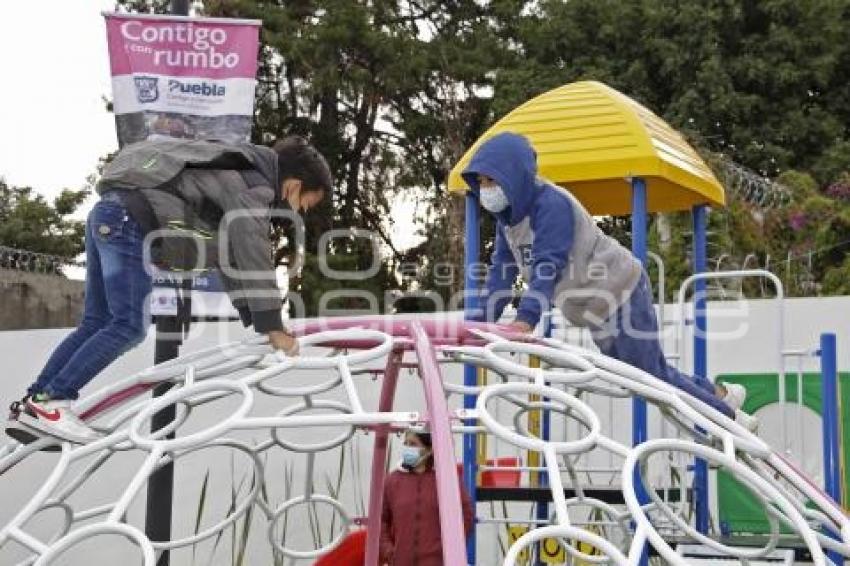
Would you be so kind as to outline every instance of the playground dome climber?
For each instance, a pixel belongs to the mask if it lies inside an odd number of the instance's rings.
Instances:
[[[182,548],[216,537],[246,513],[258,514],[268,525],[267,543],[274,555],[312,561],[338,547],[359,522],[365,525],[367,563],[374,563],[380,520],[380,497],[372,492],[365,517],[344,505],[344,496],[320,489],[320,482],[307,481],[281,501],[271,501],[267,487],[273,480],[263,462],[278,450],[301,459],[310,478],[317,455],[350,442],[357,430],[375,433],[373,462],[386,462],[386,437],[392,429],[427,424],[432,434],[439,496],[445,565],[466,565],[454,449],[455,435],[482,434],[510,446],[540,453],[554,512],[549,525],[529,529],[508,548],[503,564],[513,566],[524,551],[545,538],[561,541],[566,552],[579,559],[622,565],[634,564],[647,545],[671,565],[689,564],[676,550],[673,540],[704,544],[732,559],[755,560],[774,551],[782,531],[797,536],[817,565],[827,565],[827,551],[850,557],[850,521],[837,504],[760,439],[718,411],[649,374],[595,352],[554,339],[519,336],[500,326],[440,318],[371,317],[309,321],[297,327],[302,357],[279,357],[259,338],[210,348],[152,367],[79,401],[79,410],[102,437],[83,446],[63,442],[50,461],[52,469],[43,485],[0,531],[0,551],[14,542],[26,549],[28,563],[50,564],[75,545],[97,536],[117,533],[135,544],[145,566],[153,566],[157,552]],[[159,465],[211,447],[225,449],[250,461],[252,489],[216,524],[189,535],[169,541],[151,541],[127,516],[128,505]],[[773,531],[762,547],[745,549],[729,546],[697,531],[688,520],[687,498],[670,498],[672,492],[686,489],[686,484],[653,485],[659,454],[677,462],[698,457],[734,476],[760,500]],[[657,409],[673,432],[633,447],[617,440],[603,426],[593,401],[640,396]],[[274,531],[294,508],[328,505],[342,527],[333,538],[311,548],[294,548],[281,542]],[[115,453],[134,451],[144,458],[116,499],[85,510],[77,507],[74,496]],[[593,495],[595,486],[575,469],[579,459],[600,456],[611,457],[621,466],[617,488],[624,504],[613,505]],[[396,383],[402,365],[418,373],[427,403],[427,412],[393,411]],[[54,440],[43,438],[29,445],[7,444],[0,452],[0,484]],[[545,439],[530,433],[524,419],[534,410],[546,410],[565,419],[564,431]],[[499,376],[495,382],[468,389],[447,378],[453,366],[466,363]],[[32,518],[54,507],[65,511],[61,527],[48,539],[40,539],[30,531]],[[365,375],[380,375],[382,392],[379,407],[365,406],[354,381]],[[225,400],[227,408],[217,421],[201,429],[186,426],[193,411]],[[169,405],[178,406],[178,417],[166,430],[151,434],[146,427],[153,413]],[[333,439],[316,444],[282,433],[316,427],[335,430]],[[448,396],[477,393],[474,410],[449,410]],[[151,400],[145,394],[153,385],[166,382],[175,386],[164,396]],[[381,486],[386,469],[381,464],[371,469],[371,486]],[[277,400],[271,413],[258,411],[260,394]],[[231,433],[251,430],[254,444],[230,439]],[[306,384],[292,380],[298,371],[323,376]],[[599,519],[596,529],[584,529],[589,508]],[[541,360],[538,368],[520,362],[524,355]],[[85,473],[76,474],[74,463],[88,461]],[[476,418],[481,425],[470,428],[463,423]],[[650,503],[640,503],[640,492],[648,495]]]

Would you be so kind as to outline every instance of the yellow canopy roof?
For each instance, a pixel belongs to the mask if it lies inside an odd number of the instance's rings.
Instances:
[[[538,155],[538,169],[541,176],[568,189],[595,215],[624,215],[631,212],[631,177],[645,178],[648,191],[648,207],[650,212],[686,210],[697,204],[725,205],[724,190],[707,165],[681,135],[656,115],[630,98],[604,84],[593,81],[583,81],[566,85],[542,94],[513,110],[483,134],[451,171],[448,182],[449,191],[464,191],[468,188],[460,175],[480,144],[497,133],[509,131],[525,135],[530,140]]]

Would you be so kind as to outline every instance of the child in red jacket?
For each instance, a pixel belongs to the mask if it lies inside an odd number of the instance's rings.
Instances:
[[[402,469],[393,471],[385,481],[384,491],[379,565],[384,566],[443,566],[443,560],[436,479],[430,433],[409,431],[405,434],[402,455]],[[469,536],[473,523],[473,512],[470,497],[461,483],[460,488],[465,534]]]

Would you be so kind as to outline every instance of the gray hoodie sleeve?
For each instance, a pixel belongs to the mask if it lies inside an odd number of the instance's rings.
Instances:
[[[281,315],[282,297],[276,281],[275,269],[271,257],[269,206],[275,196],[273,190],[267,186],[257,186],[246,189],[222,191],[219,196],[221,209],[224,213],[219,230],[219,262],[226,288],[244,324],[253,324],[255,331],[262,333],[284,329]],[[221,172],[225,176],[232,176],[233,187],[245,186],[237,172]]]

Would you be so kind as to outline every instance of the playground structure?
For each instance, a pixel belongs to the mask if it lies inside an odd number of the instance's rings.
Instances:
[[[696,379],[708,379],[707,365],[705,281],[698,276],[706,270],[707,246],[707,207],[725,205],[725,193],[710,169],[684,138],[651,111],[616,90],[594,80],[569,84],[542,94],[513,110],[491,127],[461,159],[451,172],[448,183],[450,190],[465,191],[460,174],[479,145],[490,136],[503,131],[513,131],[527,136],[536,150],[539,175],[570,190],[591,214],[632,215],[632,252],[645,266],[648,260],[647,225],[649,212],[691,210],[693,218],[693,254],[695,293],[694,375]],[[466,193],[466,290],[477,288],[469,267],[479,259],[479,209],[473,194]],[[707,534],[709,526],[707,461],[697,459],[695,494],[696,525],[699,532]],[[636,446],[647,440],[647,408],[644,400],[636,397],[632,409],[632,443]],[[474,437],[465,440],[464,463],[472,462],[476,450]],[[474,368],[467,369],[466,385],[474,385],[477,379]],[[474,490],[474,478],[466,474],[467,487]],[[479,306],[474,292],[469,301],[472,308]],[[538,519],[545,517],[546,509],[542,505],[538,510]]]
[[[254,508],[268,523],[268,544],[285,560],[308,560],[332,549],[356,523],[367,526],[367,565],[376,565],[382,486],[390,432],[426,423],[433,433],[445,565],[477,564],[474,541],[466,548],[461,533],[453,435],[462,437],[464,481],[474,499],[506,500],[532,492],[536,517],[478,517],[479,523],[527,524],[530,528],[507,549],[504,564],[523,564],[546,541],[556,540],[572,564],[647,564],[650,551],[669,564],[689,564],[686,545],[702,544],[704,557],[726,557],[754,564],[776,557],[780,545],[804,548],[815,564],[837,563],[850,554],[850,524],[840,506],[838,428],[835,404],[835,346],[826,335],[820,349],[823,371],[825,493],[797,470],[785,456],[716,411],[643,372],[553,336],[551,318],[539,337],[513,336],[502,327],[448,319],[365,318],[308,321],[297,328],[305,355],[296,359],[277,359],[260,339],[195,352],[144,371],[82,400],[80,407],[105,438],[86,446],[62,445],[52,474],[37,495],[0,531],[0,548],[13,541],[32,554],[24,563],[46,564],[80,542],[105,533],[120,534],[138,544],[146,565],[153,564],[158,552],[185,547],[216,536]],[[647,213],[691,209],[694,221],[694,272],[680,291],[679,347],[670,358],[683,366],[685,327],[694,324],[694,373],[707,379],[705,286],[709,278],[761,277],[779,283],[766,271],[705,274],[706,206],[723,206],[724,192],[702,160],[676,132],[639,104],[599,83],[577,83],[544,94],[508,114],[481,138],[507,129],[527,135],[537,150],[541,175],[571,189],[593,214],[633,214],[633,252],[645,263]],[[178,540],[154,541],[124,520],[128,505],[156,468],[208,446],[222,446],[248,457],[256,480],[264,475],[263,455],[277,449],[303,455],[308,476],[312,477],[315,455],[346,443],[358,429],[374,434],[368,513],[357,517],[329,493],[320,493],[310,480],[300,494],[274,506],[256,487],[218,524]],[[732,545],[710,532],[709,466],[723,471],[759,504],[767,518],[768,532],[758,546]],[[145,461],[117,501],[80,511],[65,502],[96,468],[118,450],[145,453]],[[273,532],[295,507],[329,505],[346,528],[327,544],[305,550],[283,546]],[[633,399],[631,443],[617,441],[589,399]],[[414,369],[422,381],[427,411],[392,412],[399,370]],[[195,408],[229,398],[240,401],[230,416],[201,431],[179,434]],[[807,353],[785,350],[782,329],[782,285],[776,285],[780,321],[776,328],[778,401],[786,403],[785,361]],[[47,543],[26,530],[27,522],[50,508],[64,513],[64,527]],[[342,431],[338,437],[319,444],[300,444],[284,438],[282,431],[332,426]],[[472,195],[467,196],[467,266],[479,260],[478,204]],[[380,374],[381,394],[377,408],[368,411],[359,398],[354,376]],[[484,475],[528,473],[531,485],[495,493],[482,487]],[[3,448],[0,473],[12,468],[52,442],[46,438],[26,447],[11,445]],[[152,414],[169,405],[177,406],[177,420],[155,434],[144,432]],[[308,386],[286,386],[288,375],[300,370],[318,370],[331,376]],[[255,396],[260,393],[281,399],[274,416],[253,414]],[[482,444],[490,438],[527,456],[527,466],[496,449],[490,454]],[[246,430],[264,434],[255,445],[228,439],[229,433]],[[661,420],[661,434],[649,439],[647,402]],[[170,382],[177,387],[152,402],[144,394],[155,385]],[[90,468],[75,477],[67,476],[71,463],[92,457]],[[463,385],[445,379],[448,367],[465,365]],[[467,269],[468,306],[476,307],[476,283]],[[449,188],[461,191],[458,174],[475,145],[452,172]],[[685,299],[691,286],[695,290],[692,321],[685,316]],[[463,397],[464,409],[450,410],[445,397]],[[610,475],[613,468],[617,477],[600,490],[599,474]],[[344,403],[319,397],[335,390],[343,394]],[[599,458],[615,464],[594,471],[591,463]],[[561,434],[551,420],[564,420]]]
[[[86,398],[79,407],[104,437],[85,446],[62,445],[47,482],[0,532],[0,547],[13,541],[32,551],[26,564],[47,565],[69,548],[93,536],[120,534],[137,543],[146,566],[154,564],[158,551],[181,548],[218,535],[252,507],[261,512],[268,523],[268,542],[280,556],[306,560],[332,549],[357,522],[367,526],[367,564],[376,564],[381,498],[388,438],[392,428],[428,424],[433,436],[445,564],[466,564],[452,434],[488,435],[517,448],[541,453],[554,513],[545,526],[531,529],[511,546],[503,563],[513,566],[526,548],[544,539],[561,539],[566,553],[590,563],[638,564],[647,544],[670,564],[689,564],[670,541],[701,543],[732,558],[754,559],[771,554],[779,544],[781,529],[793,533],[809,552],[815,564],[827,564],[826,551],[850,557],[850,522],[838,505],[762,441],[725,416],[658,379],[615,360],[556,339],[519,337],[505,332],[505,327],[443,319],[374,318],[316,320],[298,328],[305,356],[280,359],[259,338],[197,352],[151,368]],[[250,458],[255,486],[220,523],[177,541],[153,542],[123,519],[130,503],[157,467],[209,446],[222,446]],[[670,490],[647,484],[653,457],[666,454],[701,458],[732,475],[762,503],[771,525],[771,534],[760,548],[730,547],[698,532],[687,520],[687,496],[670,497],[672,491],[688,492],[686,480]],[[310,487],[273,508],[260,491],[264,453],[280,449],[302,455],[310,477],[314,455],[347,442],[358,428],[375,434],[368,515],[356,518],[332,496]],[[659,409],[677,436],[651,439],[634,449],[613,439],[587,401],[586,396],[630,398],[638,395]],[[305,550],[283,547],[274,535],[276,526],[296,505],[331,505],[344,529],[323,547]],[[75,509],[66,502],[112,454],[127,450],[139,450],[146,456],[118,500],[86,509]],[[619,463],[622,507],[593,496],[594,486],[584,479],[577,461],[595,452],[610,453]],[[415,366],[425,393],[427,412],[392,412],[399,370]],[[526,417],[533,410],[545,410],[578,425],[576,434],[545,440],[529,433]],[[238,401],[231,413],[205,429],[183,435],[179,431],[195,409],[230,396]],[[499,376],[498,383],[470,388],[443,380],[444,368],[453,364],[470,364]],[[50,508],[63,511],[64,525],[49,542],[28,535],[25,524]],[[364,408],[353,376],[378,372],[383,376],[378,410]],[[340,431],[333,439],[317,444],[296,443],[282,436],[284,430],[330,426]],[[3,449],[0,470],[5,472],[54,440],[43,439],[27,446],[8,445]],[[154,434],[146,432],[153,413],[173,403],[178,407],[178,419],[170,427]],[[307,386],[287,387],[289,373],[306,369],[326,371],[329,379]],[[273,415],[254,415],[254,397],[261,392],[279,398],[282,409]],[[475,409],[450,412],[444,394],[477,395]],[[264,433],[253,446],[227,437],[238,429]],[[176,384],[168,394],[151,401],[144,393],[165,380]],[[320,399],[321,395],[337,388],[345,394],[346,404]],[[517,355],[532,355],[540,360],[540,368],[519,363]],[[68,473],[73,462],[89,458],[78,476]],[[587,517],[595,513],[598,531],[587,530]],[[500,419],[498,405],[509,405],[508,417]],[[480,424],[470,427],[461,421],[476,418]],[[165,439],[168,431],[178,431],[176,438]],[[312,414],[318,408],[333,414]]]

